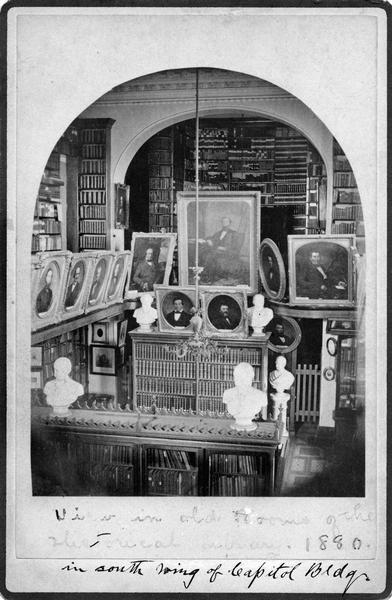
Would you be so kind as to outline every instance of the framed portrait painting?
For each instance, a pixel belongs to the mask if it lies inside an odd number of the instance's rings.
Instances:
[[[286,354],[296,349],[300,343],[302,335],[300,326],[296,320],[290,317],[275,316],[266,327],[266,332],[270,332],[270,336],[268,342],[268,348],[274,352],[281,354]]]
[[[71,258],[71,252],[52,252],[50,253],[41,253],[34,256],[32,260],[32,280],[31,284],[32,302],[32,331],[37,329],[53,324],[59,320],[58,308],[62,298],[63,290],[67,276]]]
[[[207,291],[203,291],[201,295],[202,309],[205,331],[220,337],[243,338],[247,337],[247,299],[245,291],[234,288],[228,288],[225,292]]]
[[[120,229],[129,229],[129,214],[130,192],[130,186],[128,185],[117,183],[115,186],[115,228]]]
[[[173,261],[173,254],[177,237],[177,233],[149,233],[137,232],[132,234],[131,251],[129,270],[128,289],[140,292],[146,292],[153,291],[155,285],[168,285]]]
[[[104,252],[94,253],[94,258],[89,285],[86,298],[85,309],[86,313],[96,310],[105,306],[105,294],[108,280],[114,258],[114,254],[110,252]]]
[[[198,266],[202,269],[199,281],[200,286],[212,288],[218,291],[222,288],[240,286],[249,294],[257,292],[257,254],[260,232],[260,192],[199,192],[198,231],[196,231],[196,204],[194,192],[177,192],[177,201],[179,241],[179,278],[180,286],[195,285],[196,242],[198,246]]]
[[[190,321],[194,313],[193,309],[197,308],[196,297],[196,293],[193,289],[170,286],[155,286],[156,297],[157,301],[158,319],[158,323],[159,331],[173,333],[179,332],[192,334],[192,329]]]
[[[114,375],[116,374],[116,348],[111,346],[91,346],[91,363],[90,372],[91,374]]]
[[[86,253],[80,253],[78,254],[73,254],[68,273],[66,283],[64,287],[62,298],[60,305],[60,312],[63,319],[75,316],[84,312],[85,302],[91,275],[91,271],[94,261],[93,255]]]
[[[126,251],[118,254],[114,257],[108,277],[108,281],[105,296],[105,304],[111,304],[122,301],[125,283],[127,277],[130,252]]]
[[[352,249],[354,245],[354,236],[334,235],[319,235],[297,236],[288,236],[289,276],[289,290],[290,304],[314,306],[339,306],[346,307],[354,305],[354,282]]]
[[[286,290],[286,272],[282,256],[278,247],[273,240],[266,238],[261,242],[259,249],[259,273],[263,289],[268,298],[278,301],[282,299]]]

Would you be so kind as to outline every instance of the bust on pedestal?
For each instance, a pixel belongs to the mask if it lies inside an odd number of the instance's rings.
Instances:
[[[47,382],[43,390],[46,395],[47,403],[52,406],[54,415],[65,415],[69,414],[69,406],[80,396],[84,393],[83,386],[78,382],[69,377],[72,367],[70,360],[65,357],[59,357],[54,363],[54,371],[55,379]]]
[[[269,378],[270,385],[276,390],[276,393],[272,393],[271,397],[273,401],[273,419],[277,421],[279,409],[280,407],[282,410],[283,435],[289,435],[286,427],[287,409],[287,403],[290,398],[290,394],[284,391],[287,390],[291,387],[294,382],[294,375],[289,371],[285,369],[286,364],[287,362],[285,356],[279,355],[276,359],[276,369],[270,373]]]
[[[142,331],[152,331],[152,325],[156,320],[158,315],[157,310],[151,307],[152,302],[153,298],[150,293],[145,293],[140,296],[141,306],[134,311],[134,317],[139,325],[139,329]]]
[[[250,324],[253,330],[252,336],[264,336],[265,334],[264,330],[267,324],[271,321],[273,317],[273,313],[272,309],[264,307],[264,296],[261,294],[256,294],[253,298],[253,306],[248,309],[248,315],[250,322]]]
[[[223,402],[227,407],[227,411],[234,417],[235,421],[231,428],[237,430],[251,431],[257,428],[257,424],[251,421],[262,409],[262,415],[265,420],[266,418],[268,398],[265,392],[252,387],[252,382],[254,378],[254,369],[249,363],[240,363],[234,369],[234,387],[225,391],[223,395]]]

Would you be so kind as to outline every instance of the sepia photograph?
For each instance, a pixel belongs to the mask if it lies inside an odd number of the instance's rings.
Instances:
[[[130,261],[128,289],[143,292],[152,291],[155,284],[160,284],[167,285],[172,267],[173,255],[177,234],[171,233],[144,233],[138,232],[132,234],[131,257]]]

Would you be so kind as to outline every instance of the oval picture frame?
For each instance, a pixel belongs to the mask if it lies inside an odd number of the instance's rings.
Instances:
[[[268,298],[279,301],[283,298],[286,290],[286,271],[283,259],[279,249],[275,242],[269,238],[265,238],[261,243],[259,247],[258,258],[258,265],[262,286]]]
[[[276,345],[270,341],[273,336],[272,332],[268,342],[268,349],[274,352],[281,354],[285,354],[291,352],[297,348],[301,341],[302,335],[301,329],[297,321],[291,317],[285,316],[277,316],[282,321],[288,323],[289,327],[291,327],[293,335],[293,341],[287,346],[280,346]],[[287,328],[284,327],[284,330],[287,334]]]
[[[335,379],[336,373],[334,368],[332,367],[326,367],[323,372],[323,374],[324,378],[328,381],[332,381]]]
[[[331,337],[329,337],[326,342],[326,348],[328,353],[331,357],[335,357],[337,353],[337,342],[335,338]]]

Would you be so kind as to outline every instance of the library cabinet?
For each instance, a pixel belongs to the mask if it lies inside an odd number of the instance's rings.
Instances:
[[[214,340],[216,346],[207,357],[195,355],[190,351],[184,356],[178,353],[180,343],[190,337],[177,332],[173,335],[156,331],[147,333],[135,330],[129,333],[132,340],[131,366],[133,387],[132,408],[144,412],[168,411],[195,414],[212,412],[217,415],[225,415],[225,409],[222,399],[224,391],[233,385],[233,369],[239,362],[248,362],[254,367],[255,377],[253,384],[257,389],[267,392],[267,346],[269,335],[259,339],[251,337],[245,339],[223,338]]]
[[[32,466],[34,495],[108,495],[177,496],[254,496],[275,495],[277,474],[281,473],[286,440],[282,435],[281,422],[259,422],[253,432],[238,432],[230,428],[232,420],[200,417],[146,416],[114,412],[109,415],[102,412],[72,409],[69,417],[52,417],[48,407],[34,407],[32,423]]]

